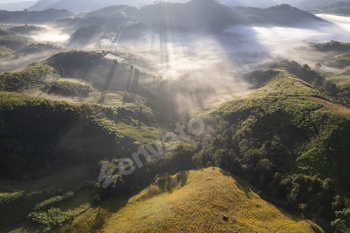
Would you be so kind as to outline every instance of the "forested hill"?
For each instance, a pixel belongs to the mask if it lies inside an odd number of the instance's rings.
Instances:
[[[162,25],[166,28],[186,30],[194,31],[203,30],[207,31],[220,30],[231,25],[243,24],[288,25],[295,25],[302,22],[306,22],[312,20],[320,21],[321,19],[309,12],[300,10],[287,4],[284,4],[268,8],[242,7],[232,7],[220,4],[212,0],[193,0],[186,3],[165,3],[149,5],[143,7],[139,9],[134,7],[122,6],[124,5],[107,7],[88,13],[81,15],[86,18],[97,17],[103,17],[107,20],[118,13],[118,17],[127,18],[130,23],[146,22],[155,25]]]
[[[40,23],[49,22],[55,19],[62,18],[66,18],[74,16],[74,13],[70,12],[66,10],[62,10],[48,9],[50,10],[40,11],[26,11],[28,10],[22,11],[0,11],[0,22],[13,23]]]
[[[213,28],[221,28],[234,24],[254,24],[258,23],[275,24],[286,24],[284,25],[294,24],[309,20],[322,20],[309,12],[300,10],[289,5],[285,4],[268,8],[240,7],[231,7],[219,4],[211,0],[193,0],[184,4],[165,3],[146,6],[140,9],[137,18],[141,21],[146,21],[150,23],[158,23],[162,22],[165,26],[172,27],[180,26],[193,27],[195,28],[203,26]]]

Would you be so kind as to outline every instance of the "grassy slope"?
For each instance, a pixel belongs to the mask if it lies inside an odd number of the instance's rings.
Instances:
[[[99,219],[99,214],[103,213],[107,216],[97,230],[103,232],[176,232],[273,232],[279,230],[279,232],[324,232],[318,226],[309,221],[303,220],[299,217],[290,214],[261,199],[258,195],[252,192],[248,183],[218,168],[209,168],[201,170],[182,172],[172,176],[171,189],[167,188],[163,189],[159,180],[146,189],[129,199],[125,207],[118,209],[125,204],[125,200],[111,199],[105,201],[99,208],[91,209],[84,215],[76,219],[71,226],[64,227],[60,232],[81,232],[92,229],[84,228],[89,219]],[[229,222],[222,221],[223,215],[229,215]]]
[[[346,181],[349,163],[347,152],[346,132],[348,128],[349,122],[348,114],[344,114],[338,110],[328,108],[312,97],[326,98],[321,93],[314,89],[308,84],[292,75],[284,70],[275,70],[279,72],[272,76],[266,74],[270,71],[259,71],[252,74],[260,80],[268,80],[266,84],[261,88],[241,98],[226,102],[220,105],[210,106],[198,113],[198,117],[220,117],[228,121],[231,127],[235,128],[235,133],[234,137],[239,141],[246,139],[257,139],[263,145],[265,141],[278,139],[287,148],[281,158],[269,158],[280,162],[278,169],[289,170],[295,173],[302,173],[313,176],[317,176],[323,179],[330,177],[337,179],[342,188],[349,191],[350,187]],[[329,98],[326,102],[331,103]]]
[[[65,206],[69,205],[68,209],[72,209],[77,213],[91,206],[92,200],[91,192],[86,192],[87,190],[77,191],[77,187],[84,181],[95,178],[91,170],[92,165],[82,165],[59,171],[51,176],[42,178],[31,182],[21,182],[5,179],[4,178],[0,179],[0,202],[2,211],[0,211],[0,226],[9,226],[22,221],[26,220],[29,212],[32,212],[36,204],[55,196],[64,194],[70,191],[75,192],[76,197],[71,201],[65,204]],[[6,231],[12,231],[9,227]],[[27,230],[28,226],[25,227]]]
[[[113,156],[127,156],[138,149],[134,148],[125,153],[131,143],[136,140],[142,143],[156,139],[163,135],[160,130],[149,126],[154,124],[154,117],[148,99],[136,95],[134,103],[123,103],[123,92],[103,94],[95,89],[93,94],[86,97],[84,102],[97,102],[104,97],[103,105],[70,103],[65,101],[56,101],[30,97],[18,93],[0,92],[1,108],[1,115],[0,134],[20,147],[28,147],[27,144],[36,147],[35,140],[39,140],[37,135],[41,135],[41,141],[51,147],[53,142],[67,151],[58,153],[67,156],[79,147],[82,143],[87,142],[83,150],[93,150],[92,154],[105,158]],[[41,90],[49,92],[59,82],[61,91],[74,94],[90,84],[84,82],[79,82],[69,79],[61,78],[58,67],[63,66],[66,73],[75,74],[76,70],[83,72],[89,62],[94,61],[98,64],[103,61],[101,52],[82,52],[72,51],[67,53],[60,53],[42,62],[34,64],[22,70],[12,73],[6,73],[0,76],[0,90],[5,91],[26,92]],[[98,175],[98,163],[90,166],[86,164],[86,160],[77,159],[81,162],[85,170],[87,165],[90,170],[95,169],[93,179],[90,172],[82,172],[78,175],[70,171],[65,171],[73,177],[82,177],[76,181],[54,171],[54,175],[42,179],[44,184],[51,183],[56,191],[52,193],[43,192],[39,190],[39,194],[31,195],[32,189],[41,185],[36,182],[24,187],[20,185],[7,185],[11,181],[0,180],[7,187],[1,186],[0,205],[3,214],[0,219],[0,228],[25,220],[28,214],[36,204],[67,191],[76,191],[75,187],[82,182],[90,179],[95,180]],[[91,194],[90,190],[82,192],[77,192],[74,198],[63,206],[63,210],[73,209],[84,210],[92,204]],[[119,57],[125,55],[126,63],[130,62],[146,69],[151,67],[148,63],[135,55],[123,53],[118,53]],[[118,143],[119,138],[113,139],[113,135],[120,135],[123,142],[122,149],[118,150],[114,144]],[[99,136],[103,142],[97,143],[93,136],[101,133],[110,139],[106,140]],[[90,147],[97,144],[105,153],[95,152],[96,146]],[[62,188],[68,179],[72,185],[68,187]],[[21,158],[26,158],[28,163],[30,156],[20,154]],[[125,109],[123,113],[118,113],[118,107]],[[9,131],[15,127],[22,129],[20,130]],[[87,115],[89,119],[87,123],[84,119]],[[82,171],[79,167],[75,167],[70,170],[76,169]],[[52,181],[53,177],[57,178],[57,182]],[[26,134],[19,134],[23,131],[29,132]],[[12,169],[15,176],[17,170]],[[77,61],[72,65],[71,60]],[[64,168],[58,167],[59,172]],[[14,160],[14,167],[18,166]],[[51,158],[55,157],[49,152]],[[44,175],[39,171],[40,177]],[[140,106],[143,110],[140,114]],[[37,136],[31,136],[34,132]],[[69,156],[74,159],[77,156]],[[83,62],[81,58],[86,58]],[[125,136],[130,139],[125,140]],[[87,200],[83,203],[79,201]]]
[[[116,156],[126,157],[136,150],[136,147],[128,151],[129,145],[136,140],[142,142],[159,138],[163,134],[157,129],[151,129],[143,124],[139,127],[127,121],[132,117],[127,114],[120,116],[114,108],[92,104],[83,104],[49,100],[38,98],[28,97],[18,93],[0,92],[0,120],[0,136],[20,147],[30,145],[37,155],[43,146],[35,144],[38,140],[52,148],[61,147],[64,151],[53,152],[53,150],[45,151],[44,156],[50,155],[52,162],[53,175],[23,186],[23,182],[11,182],[4,179],[0,179],[0,228],[25,220],[28,214],[36,204],[57,195],[70,191],[76,191],[76,187],[83,181],[97,179],[99,170],[96,160]],[[75,166],[68,171],[53,161],[58,160],[65,156],[77,159],[73,164],[81,164],[82,168]],[[14,176],[28,176],[26,169],[22,170],[14,169],[21,165],[13,161],[12,168]],[[28,165],[32,161],[34,156],[16,152],[20,158],[25,158]],[[1,143],[3,153],[8,153],[4,150],[9,146],[5,143]],[[75,150],[80,151],[84,150],[81,156],[73,155]],[[38,176],[43,177],[48,176],[39,169]],[[46,193],[45,189],[49,189],[54,188],[54,193]],[[85,208],[82,202],[82,207],[71,204],[75,208]],[[79,202],[79,197],[75,197],[72,202]],[[43,168],[37,160],[38,168]],[[91,159],[96,161],[90,166]],[[129,140],[124,140],[126,135]],[[66,145],[67,141],[72,143]],[[123,148],[118,149],[121,144]],[[23,135],[23,131],[28,132]],[[78,148],[81,143],[82,148]],[[89,158],[88,154],[93,155]]]

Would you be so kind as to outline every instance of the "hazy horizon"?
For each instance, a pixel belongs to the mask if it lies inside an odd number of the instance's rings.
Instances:
[[[140,7],[140,4],[144,4],[148,5],[150,4],[154,4],[155,0],[103,0],[105,1],[100,1],[95,4],[88,7],[88,9],[86,5],[82,6],[81,10],[76,10],[70,9],[70,6],[64,4],[70,4],[75,1],[69,1],[65,3],[60,2],[59,9],[66,9],[74,11],[76,13],[91,11],[99,9],[107,6],[124,4],[133,6]],[[221,4],[228,5],[232,4],[234,6],[241,6],[264,7],[268,7],[279,4],[286,3],[295,6],[303,0],[257,0],[259,1],[253,0],[233,0],[235,1],[229,0],[221,0]],[[33,6],[38,2],[45,2],[48,0],[35,1],[27,0],[16,0],[12,1],[6,0],[0,0],[0,4],[5,6],[10,5],[10,8],[4,10],[18,10],[22,9],[20,5],[23,5],[23,9],[25,8],[29,8]],[[44,6],[40,6],[38,10],[43,10],[52,7],[57,8],[56,5],[51,5],[59,1],[59,0],[55,1],[50,1],[54,3],[50,3]],[[190,0],[167,0],[162,2],[185,3]]]

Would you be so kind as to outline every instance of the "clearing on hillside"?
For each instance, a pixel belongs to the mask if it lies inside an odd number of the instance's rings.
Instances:
[[[99,220],[102,213],[105,217],[98,231],[108,232],[224,232],[325,232],[312,222],[293,215],[261,199],[258,195],[251,191],[249,183],[221,169],[212,167],[200,170],[184,171],[172,176],[168,175],[161,177],[148,188],[128,200],[121,209],[121,201],[112,198],[105,201],[98,208],[92,209],[78,218],[70,225],[63,228],[60,232],[81,232],[81,230],[98,230],[89,227],[88,223],[92,223]],[[228,221],[223,221],[223,215],[228,215]]]

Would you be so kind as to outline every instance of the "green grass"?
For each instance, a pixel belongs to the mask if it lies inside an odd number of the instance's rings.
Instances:
[[[96,177],[91,177],[91,173],[87,165],[83,165],[81,166],[73,167],[68,169],[64,169],[50,176],[35,181],[27,182],[23,182],[11,180],[0,180],[0,191],[1,189],[0,201],[2,210],[0,214],[0,227],[10,226],[16,223],[26,220],[29,213],[33,211],[36,204],[49,199],[58,195],[61,195],[70,191],[76,192],[78,185],[85,181]],[[76,208],[76,211],[87,202],[92,202],[92,199],[87,198],[90,194],[83,190],[80,195],[79,192],[76,197],[62,206],[62,209],[72,209]],[[77,199],[81,197],[83,201]],[[77,203],[81,204],[78,207]]]
[[[150,140],[155,140],[160,138],[163,136],[162,131],[142,125],[140,126],[142,127],[138,127],[138,123],[139,122],[135,121],[129,124],[125,124],[124,122],[118,122],[117,127],[119,132],[128,137],[139,142],[144,143]]]
[[[347,114],[339,114],[338,110],[325,107],[311,97],[318,96],[322,99],[326,98],[321,93],[314,89],[308,84],[294,77],[285,71],[279,69],[279,73],[272,78],[265,86],[243,97],[224,103],[217,107],[213,107],[198,113],[199,117],[220,115],[231,123],[235,125],[236,136],[241,140],[245,138],[253,137],[261,140],[268,135],[272,136],[273,132],[278,132],[279,137],[287,137],[285,143],[288,143],[288,147],[294,157],[290,160],[292,161],[300,156],[304,157],[308,151],[314,148],[322,148],[322,143],[330,139],[336,131],[342,127],[348,121]],[[329,170],[327,165],[307,163],[313,167],[304,168],[303,162],[298,164],[299,168],[309,175],[319,175],[324,179],[335,174],[336,166]],[[299,138],[294,138],[290,135],[286,135],[282,134],[283,130],[290,126],[294,126],[300,130],[301,134],[308,138],[306,141],[299,141]],[[317,127],[318,134],[315,134],[314,127]],[[333,159],[329,163],[334,164]],[[315,168],[319,172],[313,172]],[[290,165],[295,168],[295,164]],[[298,172],[297,168],[294,172]],[[307,118],[304,117],[307,113]],[[319,155],[323,153],[316,153]]]
[[[60,77],[58,73],[51,67],[46,65],[38,65],[34,66],[31,66],[20,71],[13,73],[5,73],[0,76],[0,91],[18,92],[22,92],[30,90],[37,89],[41,87],[50,80],[54,80]]]
[[[299,211],[309,218],[315,219],[328,231],[330,221],[334,220],[336,208],[331,207],[336,195],[348,195],[350,187],[346,180],[349,174],[348,169],[350,165],[348,158],[349,147],[348,142],[350,126],[349,109],[332,102],[332,98],[323,94],[308,84],[284,70],[277,70],[268,78],[264,78],[267,71],[253,72],[262,87],[242,97],[216,105],[208,106],[204,109],[197,111],[196,116],[206,120],[207,124],[215,128],[210,133],[212,137],[204,148],[192,158],[198,167],[204,167],[208,164],[216,164],[227,170],[244,178],[252,184],[260,189],[268,196],[270,201],[291,210]],[[317,178],[318,188],[328,177],[336,182],[333,195],[324,201],[312,200],[311,196],[323,195],[321,189],[305,191],[301,189],[305,184],[292,183],[298,173],[310,180]],[[315,212],[320,206],[326,209],[320,215]],[[288,197],[295,196],[294,202]],[[324,221],[318,221],[322,218],[328,219]],[[216,123],[211,125],[211,121]],[[276,177],[281,177],[278,181]]]
[[[325,77],[327,81],[331,81],[331,82],[336,84],[337,86],[341,86],[349,82],[350,80],[350,75],[344,75],[330,74],[332,75],[328,75]]]
[[[79,97],[85,97],[89,96],[90,93],[94,91],[93,87],[89,84],[84,83],[73,80],[65,79],[60,79],[53,83],[48,92],[50,94],[59,95],[67,97],[71,96],[72,97],[78,96]]]
[[[15,51],[11,50],[12,49],[7,48],[4,46],[0,46],[0,58],[8,57],[9,56],[15,54]]]
[[[148,188],[128,200],[126,204],[124,199],[113,198],[101,203],[100,208],[91,209],[58,232],[82,232],[88,229],[93,232],[87,223],[92,224],[91,219],[98,219],[98,214],[104,211],[106,216],[99,231],[106,232],[181,232],[273,232],[278,230],[282,232],[324,232],[321,228],[310,221],[304,220],[300,217],[289,213],[263,200],[256,194],[252,192],[248,183],[235,176],[218,168],[208,168],[203,170],[182,172],[168,177],[166,183],[160,182],[160,178]],[[222,215],[229,215],[229,221],[222,221]]]

